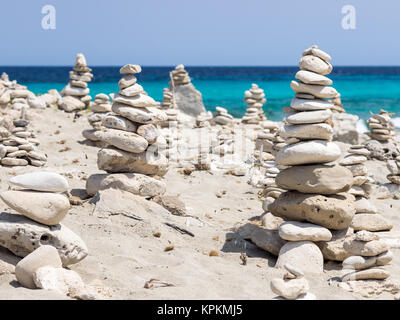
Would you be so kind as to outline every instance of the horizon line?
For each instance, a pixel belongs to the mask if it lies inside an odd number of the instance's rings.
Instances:
[[[241,68],[243,67],[252,68],[266,67],[271,68],[285,68],[289,67],[298,68],[298,65],[184,65],[186,69],[186,67],[198,67],[219,68],[223,68],[227,67],[236,68],[234,67]],[[0,68],[21,67],[65,67],[67,68],[74,67],[74,65],[0,65]],[[341,67],[372,67],[399,68],[400,65],[337,65],[332,68]],[[89,68],[100,68],[105,67],[120,68],[124,65],[88,65]],[[173,68],[177,65],[139,65],[143,68],[150,67],[158,67]]]

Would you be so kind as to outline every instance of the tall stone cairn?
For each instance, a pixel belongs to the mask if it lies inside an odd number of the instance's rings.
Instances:
[[[136,186],[144,181],[149,181],[155,185],[159,184],[158,180],[146,176],[164,176],[168,170],[168,162],[163,153],[166,143],[158,128],[158,123],[167,120],[167,115],[159,109],[156,101],[145,93],[142,86],[138,84],[135,75],[141,72],[141,66],[129,64],[121,67],[120,72],[123,76],[119,82],[120,91],[113,95],[112,113],[106,115],[102,122],[103,128],[93,133],[98,140],[109,145],[105,148],[99,150],[97,163],[100,170],[104,170],[113,175],[92,175],[87,182],[87,192],[91,194],[102,185],[114,182],[121,178],[117,173],[131,174],[135,175],[127,175],[124,179],[131,180],[132,185],[139,180]],[[143,196],[143,192],[134,188],[128,190],[135,189],[137,193]],[[107,182],[101,182],[107,178]],[[120,183],[121,187],[126,183]]]
[[[394,126],[390,118],[395,114],[393,113],[389,113],[386,111],[381,109],[379,114],[373,114],[371,111],[371,118],[367,120],[371,132],[366,134],[372,139],[380,141],[387,141],[393,138],[395,134],[394,130]]]
[[[59,101],[59,105],[63,110],[67,112],[71,112],[79,110],[84,108],[90,104],[91,98],[89,94],[88,82],[91,82],[93,76],[91,68],[87,67],[86,59],[82,53],[77,53],[75,64],[73,70],[69,72],[70,81],[66,87],[61,91],[61,94],[64,98]]]
[[[171,72],[171,80],[169,83],[170,87],[170,91],[173,92],[174,101],[177,108],[184,113],[191,116],[195,117],[206,111],[202,100],[202,96],[200,92],[196,89],[192,83],[189,75],[187,71],[185,70],[184,65],[180,64]]]
[[[245,96],[244,100],[247,104],[246,112],[242,119],[242,122],[248,124],[257,124],[261,122],[266,120],[266,117],[264,113],[262,108],[266,101],[265,94],[263,89],[259,88],[257,84],[252,84],[251,88],[245,91]]]
[[[336,90],[330,86],[333,82],[325,76],[332,72],[331,57],[315,46],[304,51],[299,64],[301,70],[296,73],[296,78],[300,81],[291,81],[291,87],[296,93],[285,121],[284,134],[286,138],[294,138],[292,142],[279,150],[275,157],[276,164],[288,167],[280,171],[276,177],[277,186],[288,191],[280,194],[278,198],[267,207],[274,216],[282,218],[287,221],[279,225],[279,237],[287,242],[280,249],[276,267],[282,268],[286,263],[290,263],[302,270],[319,273],[323,271],[324,256],[316,242],[326,242],[332,240],[332,231],[348,229],[356,212],[355,197],[348,192],[353,184],[353,175],[349,169],[333,163],[341,157],[341,150],[336,144],[332,142],[333,134],[331,119],[332,113],[331,109],[333,104],[329,100],[337,95]]]

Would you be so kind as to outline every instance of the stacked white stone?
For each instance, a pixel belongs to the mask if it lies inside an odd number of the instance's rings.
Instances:
[[[233,116],[228,113],[227,109],[217,106],[216,109],[215,113],[213,115],[213,120],[216,124],[223,125],[229,125],[233,123]]]
[[[374,114],[370,112],[372,117],[367,120],[369,126],[372,132],[366,134],[372,139],[380,141],[386,141],[393,138],[395,134],[394,130],[394,126],[390,118],[395,114],[393,113],[389,113],[386,111],[381,109],[379,114]]]
[[[313,294],[308,292],[309,288],[308,281],[305,279],[303,271],[287,263],[283,266],[287,271],[282,279],[278,278],[273,279],[270,283],[271,290],[278,295],[278,298],[288,300],[314,300],[317,298]]]
[[[274,216],[288,220],[279,226],[279,236],[288,242],[284,244],[280,250],[276,267],[282,267],[287,262],[293,263],[295,267],[312,272],[323,272],[323,254],[315,242],[323,242],[330,241],[332,237],[331,230],[342,230],[349,227],[356,211],[354,195],[348,193],[353,183],[353,175],[347,168],[331,163],[339,159],[341,155],[341,149],[332,141],[333,131],[331,124],[332,102],[324,100],[338,95],[335,89],[329,86],[333,82],[325,76],[331,72],[330,56],[326,53],[314,46],[303,52],[303,56],[299,63],[301,70],[295,75],[301,82],[292,81],[291,86],[296,93],[296,97],[291,101],[291,112],[285,119],[286,124],[281,135],[286,138],[295,138],[293,142],[280,149],[275,158],[276,164],[289,167],[277,173],[276,180],[277,186],[288,191],[280,194],[278,198],[267,207]]]
[[[164,109],[176,109],[176,106],[175,101],[173,95],[173,93],[170,88],[164,88],[163,91],[163,101],[161,105],[161,108]]]
[[[89,104],[91,100],[91,96],[89,94],[88,82],[91,82],[93,76],[91,68],[87,67],[86,59],[82,53],[77,53],[76,59],[73,71],[70,71],[69,75],[70,77],[70,81],[68,85],[60,92],[63,97],[58,103],[60,108],[67,112],[71,112],[83,109]]]
[[[173,82],[175,86],[177,86],[187,84],[191,82],[191,80],[189,76],[187,71],[184,69],[184,65],[183,64],[179,64],[181,65],[176,66],[175,71],[174,69],[171,73]]]
[[[244,100],[247,104],[246,112],[242,119],[242,122],[248,124],[257,124],[261,121],[265,121],[266,117],[264,113],[262,108],[266,101],[265,94],[263,89],[259,88],[257,84],[252,84],[251,89],[245,91],[245,96]]]
[[[339,163],[341,165],[349,169],[353,175],[353,187],[348,191],[356,197],[356,214],[353,218],[352,222],[350,226],[356,231],[364,230],[371,231],[388,231],[394,226],[381,215],[377,213],[376,207],[369,202],[370,184],[373,180],[369,177],[367,168],[364,164],[372,153],[362,145],[354,145],[350,147],[349,152]]]
[[[346,274],[342,277],[341,281],[370,280],[382,280],[387,279],[390,275],[388,271],[382,267],[390,263],[393,258],[393,253],[389,250],[390,246],[386,243],[380,240],[379,236],[375,233],[364,231],[358,231],[356,234],[344,241],[344,248],[352,255],[344,260],[342,264],[343,266],[343,270]]]
[[[41,102],[35,95],[34,93],[28,90],[26,86],[21,85],[16,82],[16,80],[10,82],[8,75],[5,73],[3,73],[0,80],[0,109],[5,109],[9,106],[11,109],[19,111],[23,109],[28,109],[29,107],[36,108],[44,108],[46,105]]]
[[[387,178],[391,183],[395,184],[400,185],[400,159],[395,159],[397,160],[388,160],[387,163],[387,168],[388,168],[390,172],[387,176]]]
[[[97,163],[100,170],[104,170],[109,173],[133,173],[152,176],[164,176],[168,169],[168,162],[165,156],[161,153],[161,149],[165,147],[165,140],[157,127],[158,123],[167,120],[167,115],[157,107],[157,102],[145,93],[142,86],[138,84],[135,75],[141,72],[141,66],[129,64],[121,67],[120,72],[123,76],[119,83],[120,92],[113,96],[112,113],[106,115],[102,122],[104,127],[94,132],[95,138],[109,145],[108,147],[99,150]],[[94,179],[98,175],[94,175]]]
[[[163,128],[176,128],[178,124],[178,115],[179,113],[177,109],[163,109],[165,113],[167,116],[167,120],[165,121],[160,122],[159,125]]]
[[[40,142],[35,136],[34,132],[28,128],[29,121],[22,118],[12,121],[15,127],[11,129],[11,134],[3,134],[0,138],[1,141],[0,146],[0,153],[1,165],[6,166],[25,166],[30,165],[38,167],[44,166],[47,161],[47,156],[38,150]]]
[[[228,154],[233,154],[234,152],[235,147],[234,138],[234,132],[231,128],[227,127],[223,127],[216,133],[216,138],[211,140],[210,153],[218,156],[221,157]]]
[[[40,247],[47,244],[54,246],[59,251],[63,266],[65,266],[76,263],[85,258],[88,254],[88,250],[84,242],[68,228],[60,224],[70,209],[70,203],[68,197],[62,193],[68,192],[68,182],[64,177],[58,174],[50,172],[36,172],[19,175],[11,178],[9,182],[13,189],[6,191],[0,193],[0,197],[4,203],[12,209],[18,212],[18,214],[10,213],[8,218],[5,216],[0,219],[0,240],[1,246],[4,246],[18,256],[23,257]],[[12,231],[19,230],[17,236],[13,236]]]

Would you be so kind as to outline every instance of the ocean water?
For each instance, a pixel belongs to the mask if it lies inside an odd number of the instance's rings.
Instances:
[[[226,107],[233,116],[240,117],[245,113],[246,105],[243,101],[244,91],[250,88],[252,83],[257,83],[266,93],[267,102],[264,106],[264,110],[269,119],[277,121],[283,118],[282,108],[289,105],[294,93],[290,87],[290,81],[294,79],[294,75],[298,71],[298,67],[196,67],[186,66],[195,87],[202,93],[204,104],[208,110],[214,111],[216,106]],[[362,119],[368,119],[370,110],[375,113],[383,108],[391,112],[399,113],[395,116],[400,117],[400,67],[334,67],[333,72],[329,76],[333,81],[333,85],[341,95],[343,105],[348,113],[356,114]],[[7,72],[12,80],[16,80],[21,84],[27,85],[29,89],[37,94],[42,94],[51,89],[61,90],[69,82],[68,73],[73,67],[8,67],[0,67],[0,72]],[[138,81],[155,100],[162,101],[162,89],[168,86],[169,72],[175,67],[148,67],[144,66],[141,73],[137,75]],[[99,93],[110,93],[118,91],[117,83],[120,78],[119,67],[92,67],[94,78],[89,85],[92,98]]]

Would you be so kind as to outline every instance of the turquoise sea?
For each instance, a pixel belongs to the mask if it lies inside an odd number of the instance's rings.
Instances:
[[[208,110],[214,111],[216,106],[221,106],[227,108],[231,114],[237,117],[243,116],[247,105],[243,102],[244,91],[250,88],[252,83],[256,83],[265,90],[267,101],[264,108],[268,118],[275,121],[283,118],[282,107],[289,105],[294,93],[289,86],[299,68],[295,67],[190,67],[185,68],[189,73],[195,86],[202,94],[205,105]],[[344,107],[348,113],[356,114],[363,119],[368,119],[370,111],[379,112],[380,108],[399,113],[396,117],[400,116],[400,67],[334,67],[333,73],[329,76],[334,82],[333,86],[341,93],[342,100]],[[21,84],[27,85],[29,89],[37,94],[44,94],[50,89],[56,89],[60,91],[68,83],[68,72],[72,67],[0,67],[0,72],[6,71],[12,80],[16,80]],[[174,67],[143,67],[138,77],[138,81],[153,99],[161,101],[163,88],[168,86],[169,73]],[[99,93],[110,93],[119,91],[117,84],[120,77],[118,67],[93,67],[94,81],[89,84],[91,97]]]

